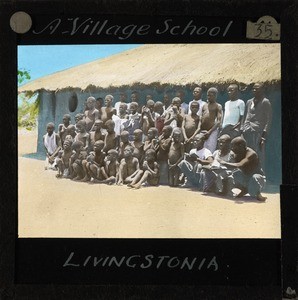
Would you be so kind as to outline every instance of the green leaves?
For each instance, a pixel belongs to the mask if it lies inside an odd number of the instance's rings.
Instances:
[[[18,78],[18,84],[24,83],[23,82],[31,79],[31,77],[28,71],[24,69],[20,69],[20,71],[19,69],[17,74]]]

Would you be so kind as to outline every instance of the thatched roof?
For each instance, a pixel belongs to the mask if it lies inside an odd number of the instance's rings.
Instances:
[[[26,91],[35,91],[43,89],[53,91],[68,88],[79,88],[83,90],[90,86],[102,88],[129,86],[136,84],[150,85],[157,82],[161,84],[177,85],[213,83],[222,83],[235,81],[239,83],[250,84],[254,82],[273,82],[280,81],[280,44],[168,44],[156,45],[148,44],[109,57],[81,65],[40,78],[19,87],[19,92]]]

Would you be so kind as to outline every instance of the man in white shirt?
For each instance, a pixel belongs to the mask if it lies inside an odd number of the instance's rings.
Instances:
[[[187,181],[182,187],[197,187],[202,188],[203,184],[201,179],[202,173],[202,166],[211,164],[213,161],[213,157],[211,151],[204,147],[204,134],[200,133],[200,134],[196,135],[194,139],[193,144],[195,148],[189,151],[191,152],[185,154],[185,159],[180,162],[178,166],[183,174],[187,177]]]
[[[228,88],[227,90],[229,98],[229,99],[225,104],[224,114],[222,126],[222,130],[220,134],[220,135],[227,134],[231,137],[231,139],[240,135],[240,127],[244,114],[245,108],[245,104],[243,100],[239,99],[238,98],[238,91],[239,93],[238,85],[234,84],[231,84]]]
[[[199,103],[199,109],[197,113],[200,116],[202,116],[202,108],[205,103],[206,105],[206,102],[201,99],[202,93],[202,88],[198,86],[194,88],[193,93],[194,99],[191,101],[190,101],[189,105],[188,114],[192,114],[191,113],[190,107],[192,103],[193,102],[195,101]]]

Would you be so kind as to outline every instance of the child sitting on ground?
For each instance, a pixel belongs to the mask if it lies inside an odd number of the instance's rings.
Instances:
[[[141,184],[146,184],[154,186],[157,186],[159,182],[159,166],[157,162],[156,161],[156,152],[152,149],[148,149],[145,153],[145,159],[141,170],[138,171],[133,180],[128,186],[129,187],[133,188],[138,189],[143,185]]]
[[[58,173],[56,176],[57,178],[61,178],[62,177],[66,179],[69,174],[69,160],[72,154],[72,141],[68,139],[67,138],[64,142],[63,146],[63,150],[60,150],[59,153],[58,157],[56,161],[58,169]]]
[[[134,148],[130,145],[127,145],[124,150],[124,158],[121,160],[119,170],[119,177],[117,183],[119,185],[131,183],[138,172],[139,170],[139,162],[137,158],[133,157],[133,152]]]
[[[86,159],[86,151],[84,150],[84,146],[82,142],[80,141],[75,141],[72,145],[72,150],[75,152],[71,155],[70,159],[69,168],[70,172],[69,177],[70,178],[74,180],[81,180],[84,176],[83,168],[82,163],[83,160]]]
[[[109,185],[116,183],[118,174],[119,172],[119,162],[117,161],[118,155],[118,154],[117,150],[113,149],[112,149],[108,151],[107,156],[105,160],[104,165],[101,169],[101,174],[98,176],[101,176],[105,179],[100,182],[102,183],[111,184]]]

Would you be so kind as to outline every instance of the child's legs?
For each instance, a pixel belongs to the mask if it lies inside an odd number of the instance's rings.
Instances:
[[[142,177],[144,171],[143,170],[139,170],[132,181],[131,184],[136,184]]]

